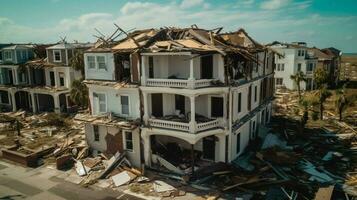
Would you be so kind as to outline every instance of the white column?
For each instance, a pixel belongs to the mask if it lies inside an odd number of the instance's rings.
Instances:
[[[35,94],[31,92],[30,95],[31,97],[32,111],[34,113],[38,112],[37,111],[37,107],[35,99]]]
[[[196,132],[196,128],[195,113],[195,96],[190,96],[190,102],[191,112],[190,127],[190,131],[191,133],[195,133]]]
[[[223,122],[221,122],[225,124],[223,124],[226,130],[228,128],[227,126],[227,122],[226,124],[227,120],[227,95],[225,93],[221,96],[223,96]]]
[[[11,90],[8,92],[8,96],[9,94],[11,98],[12,111],[15,112],[17,111],[16,102],[15,96],[15,92]]]
[[[148,101],[148,94],[145,92],[143,92],[143,96],[144,108],[144,113],[143,118],[146,125],[148,122],[149,116]]]
[[[141,84],[144,86],[146,86],[146,76],[147,78],[146,71],[146,61],[147,57],[146,56],[142,56],[141,59],[141,63],[142,71],[141,69],[142,74],[141,79]]]
[[[145,165],[147,166],[151,166],[151,146],[150,135],[144,130],[143,129],[141,136],[143,140],[144,154]]]
[[[18,69],[14,68],[13,73],[13,75],[14,85],[18,85],[19,84],[18,75]]]
[[[193,63],[194,58],[191,58],[190,61],[190,70],[188,85],[189,88],[194,89],[194,83],[195,79],[194,74],[194,61]]]
[[[27,81],[30,86],[32,84],[31,77],[31,73],[29,72],[31,72],[30,68],[27,68],[28,81]]]
[[[53,96],[52,94],[54,101],[54,109],[55,113],[60,113],[60,108],[59,95],[58,94],[54,94]]]
[[[217,134],[216,137],[218,137],[219,141],[218,142],[218,147],[215,148],[218,148],[218,157],[215,158],[215,162],[225,162],[225,151],[226,141],[226,137],[224,133],[220,133],[222,134]]]

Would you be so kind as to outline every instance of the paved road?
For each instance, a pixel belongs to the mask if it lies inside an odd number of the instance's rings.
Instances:
[[[59,171],[45,166],[34,169],[26,168],[0,160],[0,200],[16,200],[20,199],[43,200],[62,200],[66,199],[71,200],[88,200],[92,199],[99,200],[104,200],[119,199],[123,200],[128,199],[138,199],[138,198],[120,193],[120,192],[109,189],[93,188],[84,188],[76,184],[66,181],[63,177],[64,172]]]

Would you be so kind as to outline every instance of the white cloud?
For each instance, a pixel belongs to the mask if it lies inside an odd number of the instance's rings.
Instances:
[[[292,0],[267,0],[263,2],[262,2],[260,7],[263,9],[268,10],[274,10],[279,9],[288,5],[291,1]]]
[[[180,7],[184,9],[190,8],[204,4],[204,0],[183,0],[181,3]]]

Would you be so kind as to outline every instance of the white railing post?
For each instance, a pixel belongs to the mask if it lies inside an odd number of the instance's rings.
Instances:
[[[195,88],[195,84],[194,69],[194,58],[191,58],[190,61],[190,73],[188,81],[188,88],[194,89]]]

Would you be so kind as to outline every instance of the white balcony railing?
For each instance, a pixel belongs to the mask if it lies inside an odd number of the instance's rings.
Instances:
[[[193,133],[194,132],[198,132],[214,128],[217,128],[221,126],[221,121],[218,119],[213,120],[208,122],[200,123],[195,123],[195,125],[194,127],[190,127],[190,123],[177,122],[173,121],[156,119],[149,119],[148,121],[150,126],[154,127],[170,129],[176,130]]]
[[[162,128],[172,129],[182,131],[189,131],[190,129],[189,123],[176,122],[172,121],[156,119],[149,119],[149,122],[150,126]]]
[[[214,81],[214,79],[208,79],[192,80],[172,79],[148,79],[146,80],[146,84],[147,86],[158,87],[166,87],[185,88],[198,88],[207,87],[211,85],[212,81]]]

